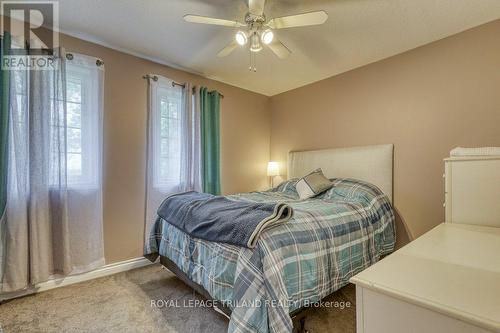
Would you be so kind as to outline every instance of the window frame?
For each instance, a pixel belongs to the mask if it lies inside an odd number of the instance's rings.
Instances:
[[[157,82],[154,88],[152,118],[153,122],[152,141],[153,183],[153,187],[160,189],[169,189],[174,188],[180,185],[180,170],[182,123],[182,89],[172,85],[171,81],[164,82],[163,80]],[[162,121],[164,118],[167,122],[168,127],[171,121],[176,121],[178,135],[177,144],[178,148],[177,161],[171,161],[176,155],[170,156],[166,155],[162,150],[162,141],[167,140],[167,150],[170,150],[172,136],[168,135],[163,135],[162,130]],[[172,176],[166,178],[162,173],[162,160],[167,160],[166,165],[178,164]],[[168,115],[164,116],[162,111],[162,101],[167,105],[167,113],[170,113],[169,104],[177,104],[177,118]]]
[[[65,67],[65,86],[63,91],[65,95],[66,105],[60,112],[66,111],[64,124],[57,124],[52,120],[48,123],[53,136],[54,128],[64,129],[66,143],[64,151],[66,163],[66,177],[65,181],[68,188],[88,189],[93,190],[101,187],[101,172],[102,148],[101,144],[102,134],[102,116],[99,104],[103,94],[99,76],[94,74],[91,69],[78,61],[68,60]],[[17,116],[12,121],[18,126],[23,126],[22,131],[27,131],[29,120],[30,78],[30,71],[13,71],[12,79],[15,86],[14,93],[16,100],[11,106],[17,108],[13,113]],[[68,106],[71,102],[80,104],[80,153],[81,158],[80,167],[80,175],[72,176],[69,171],[68,162],[69,149],[68,142],[68,129],[72,128],[68,123]],[[69,101],[67,91],[69,82],[74,79],[81,84],[81,94],[79,102]],[[55,103],[62,103],[64,99],[50,97],[50,112],[56,112]],[[53,179],[50,170],[48,182],[50,186],[58,186],[58,179]],[[30,142],[27,135],[24,149],[28,151]],[[19,82],[22,86],[18,87]]]
[[[98,156],[100,149],[98,146],[98,139],[96,135],[93,135],[92,127],[97,127],[98,123],[98,114],[97,110],[92,110],[92,88],[97,85],[92,83],[92,75],[89,69],[85,68],[69,63],[66,68],[66,90],[70,80],[75,78],[80,81],[81,91],[81,98],[79,103],[68,100],[68,96],[66,96],[66,111],[68,114],[68,103],[80,104],[80,151],[81,167],[79,176],[71,176],[68,166],[67,169],[67,181],[68,185],[79,187],[98,187]],[[68,129],[70,128],[67,117],[65,126],[66,132],[68,138]],[[69,152],[69,148],[67,144],[66,157],[68,161],[69,154],[78,154]],[[96,91],[95,94],[100,93]]]
[[[84,66],[73,63],[71,60],[66,63],[66,78],[64,90],[66,103],[65,109],[66,111],[64,125],[52,124],[54,126],[64,129],[66,138],[66,147],[65,151],[66,167],[66,183],[69,188],[86,189],[96,189],[100,187],[100,155],[101,147],[99,147],[99,133],[94,133],[94,131],[99,131],[100,123],[100,119],[99,111],[94,108],[93,99],[97,100],[99,93],[98,89],[99,84],[93,81],[99,78],[93,76],[90,69]],[[80,129],[80,175],[72,175],[69,168],[68,162],[70,154],[79,154],[69,152],[68,139],[68,129]],[[69,126],[68,109],[68,104],[80,104],[80,127]],[[81,86],[80,102],[70,101],[68,98],[68,83],[72,80]],[[56,100],[60,103],[64,100]],[[91,89],[95,89],[94,93]]]

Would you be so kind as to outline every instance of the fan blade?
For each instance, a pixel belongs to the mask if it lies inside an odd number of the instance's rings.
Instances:
[[[275,39],[273,42],[267,45],[272,51],[273,53],[281,59],[286,59],[291,53],[291,52],[283,43],[278,40]]]
[[[250,0],[248,1],[249,5],[249,10],[250,14],[254,15],[259,16],[263,15],[264,10],[265,0]]]
[[[319,25],[324,23],[328,18],[328,14],[324,11],[317,11],[315,12],[305,13],[301,14],[282,17],[276,18],[271,19],[267,24],[267,26],[273,29],[279,29],[295,27],[315,25]]]
[[[223,19],[213,18],[195,15],[188,14],[183,17],[186,22],[205,24],[224,26],[233,27],[242,27],[246,26],[246,25],[236,21],[225,20]]]
[[[233,41],[224,48],[216,55],[219,57],[223,57],[227,56],[235,50],[238,46],[237,42],[235,41]]]

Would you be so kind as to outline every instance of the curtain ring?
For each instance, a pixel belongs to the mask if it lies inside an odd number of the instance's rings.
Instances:
[[[73,60],[74,58],[73,54],[69,53],[67,53],[66,56],[67,60]]]
[[[148,74],[149,75],[143,75],[143,79],[152,79],[154,81],[158,81],[158,77],[156,76],[152,76]]]

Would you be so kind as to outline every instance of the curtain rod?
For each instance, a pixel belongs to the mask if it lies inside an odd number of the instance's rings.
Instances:
[[[83,55],[91,58],[95,58],[96,60],[95,62],[98,67],[104,65],[104,61],[99,58],[91,56],[85,55]],[[74,54],[70,52],[67,52],[65,53],[66,59],[70,61],[74,59]]]
[[[148,75],[143,75],[143,79],[147,79],[151,78],[154,81],[158,81],[159,77],[155,75],[151,75],[147,74]],[[185,84],[172,81],[172,86],[179,86],[184,88],[185,86]],[[224,95],[222,93],[218,92],[218,93],[222,99],[223,97],[224,99]],[[195,90],[195,88],[193,88],[193,93]]]

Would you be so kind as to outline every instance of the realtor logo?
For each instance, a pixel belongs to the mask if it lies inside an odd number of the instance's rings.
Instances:
[[[57,1],[8,1],[0,0],[1,8],[2,30],[10,32],[11,37],[10,53],[1,64],[3,70],[14,69],[53,69],[53,56],[54,52],[59,46],[59,10]]]

